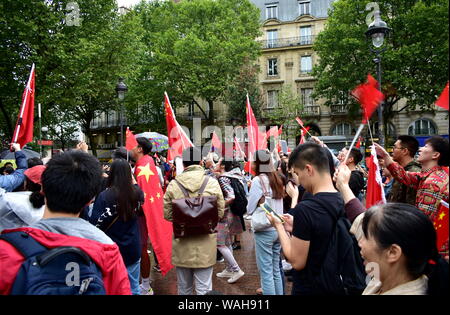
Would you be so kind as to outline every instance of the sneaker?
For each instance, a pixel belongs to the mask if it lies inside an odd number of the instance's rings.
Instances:
[[[223,263],[225,261],[223,257],[221,257],[217,259],[217,263]]]
[[[153,265],[153,270],[159,273],[161,272],[160,266],[159,265],[155,265],[154,267]]]
[[[241,247],[240,242],[236,242],[232,244],[232,248],[233,250],[237,250],[241,249]]]
[[[247,214],[242,217],[246,220],[251,220],[251,215]]]
[[[140,295],[154,295],[154,292],[152,288],[150,286],[149,289],[144,288],[141,283],[140,288]]]
[[[231,284],[236,282],[238,280],[243,276],[246,274],[241,270],[236,271],[238,272],[233,272],[233,274],[231,278],[230,279],[229,278],[227,282]]]
[[[221,272],[216,274],[217,277],[222,278],[231,278],[234,274],[233,272],[226,269],[225,269]]]

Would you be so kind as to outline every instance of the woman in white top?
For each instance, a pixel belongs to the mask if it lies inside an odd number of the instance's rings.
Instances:
[[[251,215],[256,211],[261,212],[260,204],[268,203],[273,210],[279,215],[283,215],[283,205],[284,187],[282,178],[274,169],[270,153],[264,150],[258,150],[255,154],[251,162],[251,166],[252,170],[256,176],[252,181],[247,208],[247,213]],[[283,295],[283,287],[280,270],[280,259],[281,245],[276,231],[267,220],[268,224],[266,228],[259,229],[254,231],[255,248],[257,264],[260,275],[261,286],[264,295]],[[252,217],[252,221],[257,217],[256,212]]]

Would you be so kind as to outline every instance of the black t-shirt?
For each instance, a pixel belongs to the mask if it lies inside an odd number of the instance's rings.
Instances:
[[[361,171],[355,170],[351,172],[351,176],[349,182],[349,186],[356,198],[358,198],[359,195],[361,191],[364,187],[364,175]]]
[[[343,211],[344,203],[340,193],[334,193],[322,192],[303,200],[290,212],[294,217],[293,232],[293,236],[306,241],[310,241],[310,245],[306,265],[304,269],[299,271],[293,269],[293,284],[292,295],[302,295],[314,294],[313,288],[307,276],[309,272],[316,274],[319,272],[327,251],[331,237],[336,221],[329,213],[330,210],[325,209],[320,203],[313,201],[313,199],[318,199],[323,203],[335,206],[330,208],[336,210],[336,217],[339,212]]]

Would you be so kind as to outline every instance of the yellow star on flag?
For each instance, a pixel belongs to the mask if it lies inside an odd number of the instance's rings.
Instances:
[[[161,197],[160,193],[158,192],[156,196],[158,199]]]
[[[150,176],[154,175],[150,168],[150,164],[148,163],[144,166],[140,166],[138,167],[140,170],[138,177],[143,176],[145,176],[147,183],[148,181]]]
[[[443,220],[443,218],[444,218],[446,214],[443,212],[439,215],[439,220]]]
[[[149,199],[151,202],[152,204],[154,202],[154,198],[152,197]]]

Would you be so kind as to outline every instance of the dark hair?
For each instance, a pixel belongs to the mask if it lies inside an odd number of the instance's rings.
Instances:
[[[225,159],[221,159],[220,162],[221,166],[225,166],[224,167],[225,172],[228,172],[237,167],[240,167],[240,163],[236,160],[232,159],[233,160]]]
[[[271,156],[269,152],[265,150],[256,151],[253,159],[256,166],[256,175],[265,174],[268,176],[270,186],[272,190],[273,198],[276,199],[282,199],[284,196],[284,185],[283,180],[277,171],[275,171],[272,161]]]
[[[135,187],[132,183],[132,175],[130,166],[126,160],[120,158],[113,161],[111,165],[110,172],[107,182],[107,186],[114,191],[117,199],[117,209],[119,217],[125,222],[130,220],[135,217],[135,211],[139,206],[138,193]]]
[[[120,147],[113,151],[113,152],[111,156],[113,160],[118,159],[122,159],[127,160],[127,152],[126,148],[122,147]]]
[[[315,143],[306,143],[298,146],[293,150],[290,156],[288,164],[288,168],[296,167],[301,169],[305,168],[306,164],[312,164],[320,173],[326,172],[330,172],[329,161],[326,151],[328,151],[319,145]]]
[[[187,167],[193,165],[199,165],[201,160],[202,160],[201,152],[198,148],[194,147],[190,147],[185,149],[184,149],[182,153],[182,158],[184,167]]]
[[[32,157],[34,158],[30,158],[27,160],[28,168],[31,168],[38,165],[44,165],[43,161],[40,158],[36,157]]]
[[[407,135],[402,135],[397,138],[401,143],[402,147],[406,148],[409,152],[410,157],[414,157],[419,148],[419,143],[417,139],[415,137]]]
[[[42,175],[42,185],[48,208],[54,212],[77,214],[95,197],[101,188],[102,180],[102,170],[101,165],[97,158],[87,153],[74,150],[56,155],[46,164],[46,168]]]
[[[152,148],[152,144],[148,138],[142,137],[137,137],[136,140],[138,144],[142,149],[144,153],[144,155],[147,155],[151,153]]]
[[[430,138],[428,138],[425,142],[425,144],[430,144],[435,152],[439,152],[440,156],[438,161],[438,165],[441,166],[449,166],[449,141],[446,139],[442,137],[438,136],[434,136]]]
[[[26,189],[27,191],[31,191],[33,193],[29,196],[29,200],[33,207],[37,209],[42,207],[45,203],[45,198],[43,194],[41,194],[41,185],[33,182],[27,177],[25,177],[25,183]]]
[[[15,170],[14,169],[12,166],[8,166],[4,167],[3,173],[4,172],[5,172],[9,175],[13,173],[14,173]],[[2,174],[0,174],[0,175],[4,175]]]
[[[355,165],[357,165],[362,160],[363,156],[360,150],[360,149],[353,147],[349,154],[349,157],[352,157]]]
[[[372,236],[380,248],[385,249],[393,244],[397,244],[401,249],[406,259],[407,269],[411,276],[417,278],[423,275],[427,275],[429,279],[428,288],[428,294],[445,293],[441,290],[448,290],[448,262],[446,265],[446,275],[443,280],[442,268],[445,264],[439,254],[436,245],[436,232],[432,223],[428,216],[414,206],[403,203],[386,203],[388,204],[374,206],[367,210],[362,222],[362,228],[366,238]],[[429,263],[430,259],[436,263],[434,266]]]

